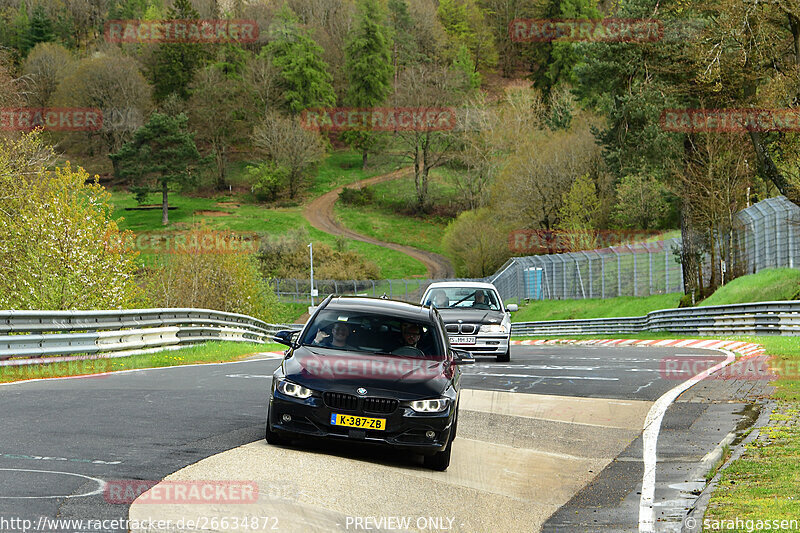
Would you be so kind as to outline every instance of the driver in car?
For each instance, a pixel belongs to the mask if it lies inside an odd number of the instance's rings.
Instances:
[[[401,326],[401,335],[403,344],[391,352],[396,355],[417,356],[425,355],[417,346],[421,336],[421,329],[418,324],[408,323],[403,323]]]
[[[489,309],[490,307],[486,301],[486,297],[484,291],[475,291],[474,301],[471,307],[478,309]]]

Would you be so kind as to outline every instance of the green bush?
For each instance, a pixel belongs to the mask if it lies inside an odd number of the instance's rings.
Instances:
[[[374,203],[375,197],[374,191],[370,187],[352,188],[345,187],[339,194],[339,200],[348,205],[365,206]]]
[[[308,278],[310,271],[310,262],[308,244],[311,240],[309,233],[304,227],[282,236],[262,240],[258,256],[262,273],[267,278]],[[380,279],[380,269],[376,264],[363,258],[359,253],[353,251],[337,250],[326,244],[317,242],[314,245],[314,273],[316,278],[340,280],[349,279]]]
[[[130,308],[142,305],[141,292],[135,281],[137,253],[121,244],[130,238],[130,232],[120,232],[112,216],[113,210],[108,192],[79,167],[73,168],[68,161],[65,166],[50,171],[45,167],[54,155],[36,132],[16,140],[0,139],[0,309],[38,309],[53,310]]]
[[[251,190],[259,202],[272,201],[276,199],[279,192],[285,188],[288,182],[289,174],[289,170],[271,161],[254,166],[249,164],[244,172],[248,179],[252,184]]]
[[[186,247],[176,249],[174,253],[161,255],[159,263],[147,270],[145,280],[146,292],[156,307],[179,307],[204,308],[228,312],[245,314],[272,323],[278,313],[278,302],[276,296],[261,274],[255,255],[246,251],[235,251],[235,247],[223,246],[213,250]],[[195,230],[202,237],[203,229]]]

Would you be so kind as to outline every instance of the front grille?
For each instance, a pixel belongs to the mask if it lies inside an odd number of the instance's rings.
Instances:
[[[326,392],[323,396],[325,403],[329,408],[355,411],[358,407],[358,397],[351,395],[342,393],[330,392]]]
[[[479,326],[475,324],[448,324],[445,326],[447,333],[452,334],[459,334],[457,333],[472,335],[470,334],[474,334],[479,330]]]
[[[398,400],[392,399],[368,397],[369,398],[364,398],[363,409],[365,412],[389,414],[395,411],[399,404]]]

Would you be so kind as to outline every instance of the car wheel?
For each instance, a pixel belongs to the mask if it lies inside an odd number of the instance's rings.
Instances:
[[[504,354],[499,354],[497,357],[497,362],[509,362],[510,360],[510,343],[508,347]]]
[[[283,445],[288,443],[290,441],[285,437],[280,435],[271,429],[270,422],[270,417],[269,412],[267,416],[265,435],[265,441],[271,445]]]
[[[448,444],[444,450],[433,455],[424,457],[423,462],[424,466],[427,468],[438,471],[446,471],[449,466],[450,462],[452,447],[452,443],[456,436],[457,424],[457,417],[454,423],[453,429],[451,432]]]

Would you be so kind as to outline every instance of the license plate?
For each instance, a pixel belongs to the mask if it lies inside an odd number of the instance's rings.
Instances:
[[[450,343],[453,344],[475,344],[476,340],[476,337],[465,337],[461,336],[463,337],[450,337]]]
[[[332,425],[379,430],[385,430],[386,424],[386,419],[369,418],[349,415],[332,413],[330,421]]]

